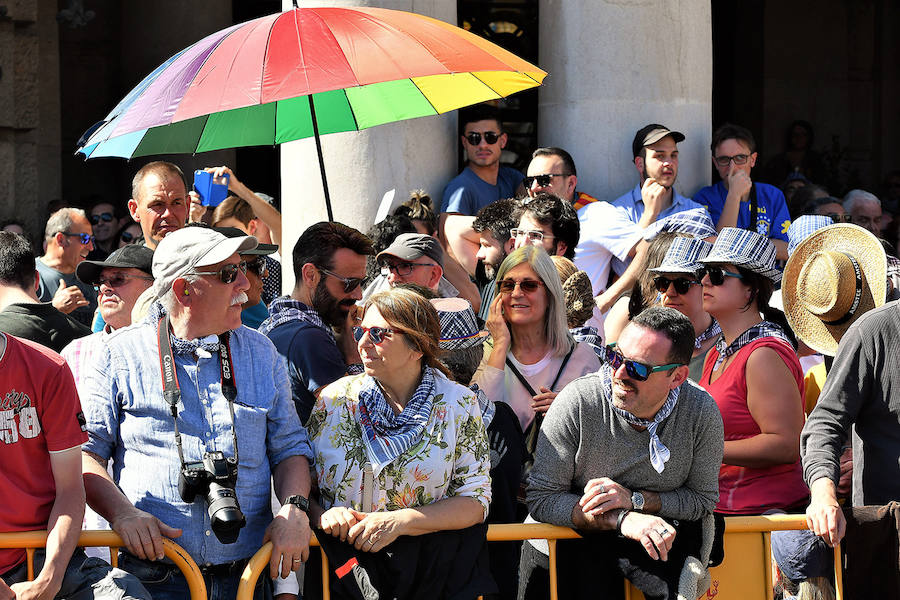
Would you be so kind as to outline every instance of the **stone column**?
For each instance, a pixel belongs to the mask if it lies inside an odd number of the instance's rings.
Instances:
[[[657,122],[684,133],[687,139],[679,145],[680,165],[676,187],[686,197],[710,182],[711,167],[709,147],[711,132],[712,57],[711,8],[706,0],[583,1],[539,0],[540,29],[539,66],[550,73],[539,92],[539,145],[563,147],[571,153],[578,168],[578,188],[603,200],[612,200],[639,182],[630,148],[635,131],[649,123]]]
[[[430,193],[435,202],[439,204],[443,187],[456,173],[458,143],[456,139],[456,112],[387,124],[358,132],[348,132],[322,136],[321,141],[334,219],[365,232],[372,226],[377,209],[386,192],[394,190],[397,198],[405,198],[411,189],[422,188]],[[281,150],[283,237],[283,290],[288,293],[294,285],[290,256],[296,240],[309,225],[327,219],[319,167],[314,140],[310,138],[283,144]],[[425,2],[413,0],[352,0],[354,1],[302,2],[300,6],[372,6],[415,12],[456,24],[456,0],[434,0]],[[283,9],[290,9],[293,3],[289,0],[283,0]]]

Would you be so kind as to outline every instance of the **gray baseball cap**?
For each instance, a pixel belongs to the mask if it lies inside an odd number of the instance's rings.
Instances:
[[[411,262],[425,255],[435,261],[438,265],[443,266],[444,252],[438,240],[431,235],[406,233],[398,236],[389,247],[377,255],[376,260],[380,265],[385,256],[393,256],[405,261]]]

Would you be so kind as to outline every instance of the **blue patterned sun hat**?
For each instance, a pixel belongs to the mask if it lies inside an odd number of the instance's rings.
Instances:
[[[646,241],[650,241],[659,233],[667,232],[680,233],[698,238],[706,238],[718,235],[716,229],[707,209],[702,207],[678,212],[658,220],[646,229],[643,237]]]
[[[776,248],[768,238],[758,233],[745,229],[726,227],[721,230],[708,256],[700,261],[705,264],[731,264],[744,268],[768,278],[777,284],[781,279],[781,272],[775,267],[776,257]]]
[[[680,237],[673,240],[661,264],[657,267],[648,271],[659,273],[695,273],[703,265],[699,262],[711,252],[713,244],[697,238]]]
[[[471,305],[466,299],[457,298],[435,298],[430,301],[438,313],[441,326],[441,336],[439,342],[440,348],[445,350],[464,349],[483,343],[483,339],[490,334],[486,331],[480,330],[476,316]]]
[[[788,256],[792,255],[797,246],[814,232],[822,228],[833,224],[833,220],[830,217],[822,215],[801,215],[791,223],[787,231],[788,239]]]

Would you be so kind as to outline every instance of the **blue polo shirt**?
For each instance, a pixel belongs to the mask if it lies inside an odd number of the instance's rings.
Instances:
[[[754,182],[752,186],[756,189],[758,211],[757,232],[769,238],[788,241],[787,230],[791,223],[791,219],[783,193],[777,187],[764,183]],[[705,206],[709,212],[716,225],[721,217],[728,191],[722,180],[715,185],[704,187],[695,194],[696,201]],[[736,227],[745,229],[749,229],[752,221],[750,212],[751,204],[749,198],[740,204]]]
[[[459,175],[450,181],[444,189],[441,207],[441,212],[452,213],[474,216],[480,209],[497,200],[513,197],[524,176],[521,172],[510,167],[500,166],[496,186],[484,181],[467,166]]]
[[[639,222],[645,211],[645,206],[641,194],[641,185],[639,184],[632,189],[610,203],[620,208],[625,211],[631,221],[635,223]],[[701,207],[701,205],[688,198],[681,195],[673,188],[673,197],[671,206],[660,212],[657,219],[661,219],[675,213],[687,210]]]

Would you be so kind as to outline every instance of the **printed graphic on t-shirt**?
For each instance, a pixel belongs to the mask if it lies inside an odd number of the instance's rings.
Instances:
[[[18,442],[20,438],[30,439],[38,436],[42,432],[36,409],[30,397],[25,392],[18,392],[14,389],[7,393],[0,403],[0,439],[6,444],[12,444]]]

